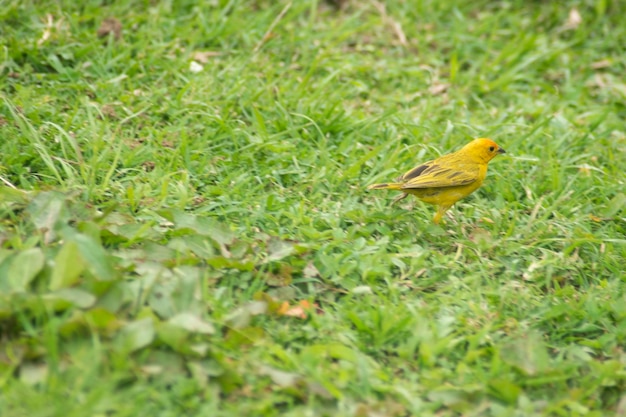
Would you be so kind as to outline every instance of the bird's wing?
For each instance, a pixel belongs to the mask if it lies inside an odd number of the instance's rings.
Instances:
[[[416,167],[404,174],[400,179],[405,182],[401,188],[406,189],[437,188],[467,185],[479,180],[480,170],[478,166],[473,164],[472,165],[460,164],[457,166],[445,164],[441,164],[442,160],[435,160]]]

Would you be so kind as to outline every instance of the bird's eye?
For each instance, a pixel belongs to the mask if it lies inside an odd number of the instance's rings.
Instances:
[[[493,152],[495,149],[494,145],[493,147],[492,145],[490,148],[489,146],[489,151]]]

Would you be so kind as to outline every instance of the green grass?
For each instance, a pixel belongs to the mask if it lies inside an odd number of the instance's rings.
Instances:
[[[626,201],[624,169],[626,165],[626,28],[623,24],[624,5],[618,1],[526,2],[388,1],[384,12],[376,2],[350,1],[339,9],[322,1],[86,2],[4,0],[0,11],[0,415],[4,416],[278,416],[622,416],[626,411]],[[442,228],[432,224],[433,208],[409,199],[391,207],[392,192],[365,192],[368,184],[392,179],[418,163],[456,149],[477,136],[494,138],[508,153],[492,162],[485,186],[452,209]],[[123,37],[96,35],[107,16],[121,20]],[[571,9],[578,11],[583,21],[567,25]],[[203,67],[198,73],[190,70],[192,60]]]

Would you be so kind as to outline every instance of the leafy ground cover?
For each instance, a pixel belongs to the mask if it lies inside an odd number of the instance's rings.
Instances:
[[[623,3],[608,0],[560,2],[495,1],[283,2],[266,1],[86,2],[5,0],[0,8],[0,182],[0,409],[2,416],[272,415],[301,416],[626,416],[626,213],[625,208],[626,121],[626,32]],[[365,192],[367,184],[391,179],[417,163],[455,149],[477,136],[492,137],[509,153],[493,162],[482,190],[455,206],[442,228],[431,224],[432,208],[411,199],[390,207],[393,194]]]

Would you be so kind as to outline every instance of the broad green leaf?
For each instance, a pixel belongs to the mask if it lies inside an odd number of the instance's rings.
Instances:
[[[103,280],[111,280],[115,278],[115,272],[109,261],[109,256],[100,244],[92,238],[86,235],[77,233],[73,236],[73,240],[77,245],[89,271],[97,278]]]
[[[14,255],[15,256],[13,251],[4,250],[0,250],[0,293],[8,293],[12,291],[12,286],[9,280],[9,272]]]
[[[56,237],[55,229],[59,222],[65,223],[68,218],[65,202],[65,196],[57,192],[40,192],[29,205],[27,210],[30,214],[35,227],[43,232],[45,244],[53,241]]]
[[[610,200],[607,204],[605,209],[603,213],[604,217],[613,217],[621,211],[625,209],[626,205],[626,194],[622,193],[618,193],[617,195]]]
[[[254,269],[255,264],[251,261],[241,261],[236,259],[228,258],[224,256],[215,256],[206,260],[207,264],[217,269],[227,268],[232,269],[236,269],[242,271],[250,271]]]
[[[207,387],[210,376],[211,375],[207,372],[205,364],[204,364],[199,361],[187,361],[186,364],[187,368],[193,379],[203,390]]]
[[[328,344],[315,344],[305,347],[302,351],[302,356],[310,356],[319,358],[322,357],[351,361],[357,361],[358,357],[357,351],[341,344],[333,343]]]
[[[116,329],[120,327],[120,322],[114,314],[103,308],[96,307],[88,310],[84,314],[84,320],[88,323],[90,327],[98,329],[103,331],[108,334],[112,332]]]
[[[0,200],[4,203],[18,203],[23,204],[27,202],[29,195],[30,194],[22,190],[12,188],[5,186],[0,186]]]
[[[152,318],[146,318],[131,322],[122,327],[116,339],[116,344],[119,351],[126,352],[132,352],[143,348],[151,344],[155,336],[155,331]]]
[[[428,393],[428,399],[434,402],[438,402],[447,406],[452,406],[459,403],[462,403],[469,400],[470,394],[467,392],[457,387],[449,386],[445,386],[438,387],[434,389]]]
[[[225,344],[230,349],[237,350],[241,348],[241,346],[254,344],[255,342],[264,338],[266,333],[261,327],[249,326],[248,327],[238,328],[231,328],[227,330]]]
[[[175,249],[183,253],[190,251],[200,258],[206,259],[216,255],[216,251],[210,238],[199,235],[189,235],[187,236],[173,239],[168,242],[168,247]]]
[[[13,250],[9,250],[0,248],[0,264],[4,263],[5,261],[13,257],[15,252]],[[8,261],[7,263],[7,268],[8,266]]]
[[[229,326],[235,329],[241,329],[249,326],[252,316],[263,314],[266,314],[268,310],[268,303],[264,301],[251,301],[229,313],[225,318],[225,320]]]
[[[184,329],[178,326],[166,322],[160,324],[157,329],[157,333],[159,340],[165,343],[178,352],[185,353],[187,350],[188,339],[189,333]]]
[[[69,302],[77,307],[85,309],[90,307],[94,305],[96,301],[96,297],[88,292],[78,288],[64,288],[57,291],[50,295]]]
[[[189,345],[189,347],[190,352],[191,352],[197,356],[201,357],[205,357],[209,351],[210,345],[206,343],[196,343]]]
[[[165,283],[157,286],[150,292],[147,298],[147,302],[150,307],[159,317],[166,318],[172,317],[177,312],[172,297],[174,290],[171,283]]]
[[[104,309],[96,307],[85,311],[84,310],[74,309],[70,318],[63,323],[59,329],[60,333],[66,337],[78,332],[87,331],[93,331],[106,336],[111,336],[120,326],[120,322],[115,315]]]
[[[291,243],[276,239],[274,239],[269,242],[268,247],[268,255],[266,259],[267,262],[275,261],[280,260],[294,253],[294,245]]]
[[[159,375],[159,382],[165,382],[180,383],[180,381],[185,379],[188,375],[184,359],[180,354],[164,349],[150,349],[145,353],[145,357],[142,361],[143,365],[141,369],[146,373],[152,375]]]
[[[125,305],[129,305],[137,299],[128,288],[127,282],[119,281],[113,284],[104,294],[100,295],[98,302],[98,306],[111,312],[116,312]]]
[[[262,365],[259,369],[259,374],[268,376],[276,385],[283,387],[291,387],[295,385],[300,381],[302,377],[295,373],[282,371],[271,367],[266,365]]]
[[[33,248],[20,252],[13,258],[8,271],[9,283],[12,290],[17,291],[22,291],[26,290],[31,282],[43,268],[45,260],[43,252],[38,248]]]
[[[32,297],[27,300],[27,305],[31,308],[38,308],[40,305],[55,311],[63,311],[72,307],[85,308],[89,308],[95,304],[96,298],[91,294],[83,290],[76,288],[64,288],[54,292],[46,294],[40,297]]]
[[[488,384],[490,394],[496,398],[509,404],[513,405],[517,403],[518,398],[522,393],[522,389],[517,385],[507,380],[501,379],[492,379]]]
[[[53,271],[50,283],[50,290],[55,291],[62,288],[70,287],[78,282],[80,275],[85,270],[85,262],[79,249],[77,244],[72,241],[68,241],[63,246],[55,258]]]
[[[505,344],[500,350],[500,355],[503,361],[517,368],[528,375],[536,375],[548,369],[550,363],[550,359],[545,344],[541,335],[537,332],[532,331],[516,338]]]
[[[194,314],[190,313],[180,313],[170,319],[168,323],[174,326],[181,328],[190,333],[212,334],[216,331],[213,325],[205,321],[198,316]]]
[[[188,230],[195,233],[209,237],[220,245],[229,245],[234,241],[235,236],[228,226],[211,218],[185,212],[178,210],[164,211],[159,213],[173,222],[176,230]]]

